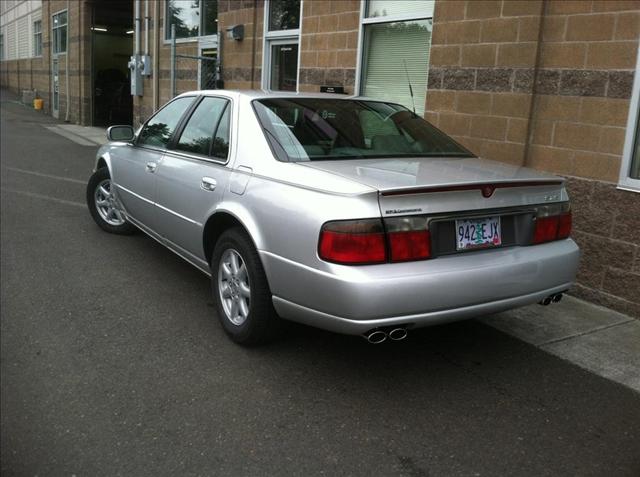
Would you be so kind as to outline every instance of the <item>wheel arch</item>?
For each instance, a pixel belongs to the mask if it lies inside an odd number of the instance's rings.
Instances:
[[[203,228],[203,249],[207,263],[210,263],[215,245],[220,236],[227,230],[234,227],[238,227],[242,228],[251,240],[256,250],[260,250],[263,244],[261,235],[255,222],[248,212],[239,210],[232,210],[224,208],[225,209],[219,209],[209,216]]]
[[[98,155],[94,165],[94,172],[101,168],[107,167],[111,176],[112,171],[111,166],[111,159],[110,155],[108,151],[102,151],[102,153]]]

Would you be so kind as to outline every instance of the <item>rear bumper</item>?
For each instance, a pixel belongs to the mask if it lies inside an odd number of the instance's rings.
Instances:
[[[342,333],[359,334],[380,326],[403,325],[417,327],[464,319],[505,310],[537,302],[549,295],[567,290],[574,282],[579,260],[579,249],[571,239],[528,247],[516,247],[441,257],[428,261],[355,267],[334,265],[327,272],[314,269],[266,252],[261,253],[273,295],[273,302],[277,311],[283,318]]]

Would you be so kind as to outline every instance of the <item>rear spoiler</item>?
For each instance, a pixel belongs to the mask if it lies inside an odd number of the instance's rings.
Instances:
[[[551,180],[532,180],[518,181],[473,183],[412,187],[395,189],[381,190],[379,195],[386,196],[411,195],[415,194],[475,190],[481,191],[484,197],[490,197],[496,189],[501,188],[531,187],[557,185],[562,185],[565,179],[559,178]]]

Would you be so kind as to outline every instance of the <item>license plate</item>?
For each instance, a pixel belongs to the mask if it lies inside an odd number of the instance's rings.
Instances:
[[[466,250],[492,247],[501,245],[501,227],[500,216],[495,217],[489,217],[473,219],[456,220],[457,250]]]

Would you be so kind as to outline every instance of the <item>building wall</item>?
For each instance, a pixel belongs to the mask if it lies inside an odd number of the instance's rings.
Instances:
[[[320,92],[320,86],[343,86],[347,93],[353,94],[355,86],[355,73],[357,57],[360,11],[361,5],[359,0],[346,0],[337,2],[329,0],[303,1],[301,33],[301,47],[299,83],[300,91]]]
[[[90,10],[87,0],[69,1],[67,53],[59,55],[59,90],[60,94],[59,115],[60,119],[65,119],[67,106],[66,85],[67,78],[65,62],[69,61],[69,121],[82,124],[91,124],[91,113]],[[52,63],[51,27],[52,15],[67,8],[68,4],[67,0],[42,0],[40,13],[42,22],[42,56],[38,58],[20,59],[10,59],[0,62],[0,86],[18,94],[27,89],[35,89],[44,101],[44,112],[51,115],[52,89],[51,67]]]
[[[574,238],[583,252],[577,284],[571,293],[636,316],[640,314],[640,194],[617,189],[640,31],[640,1],[538,1],[522,2],[502,1],[436,1],[426,117],[478,154],[487,158],[553,172],[566,176],[574,213]]]

